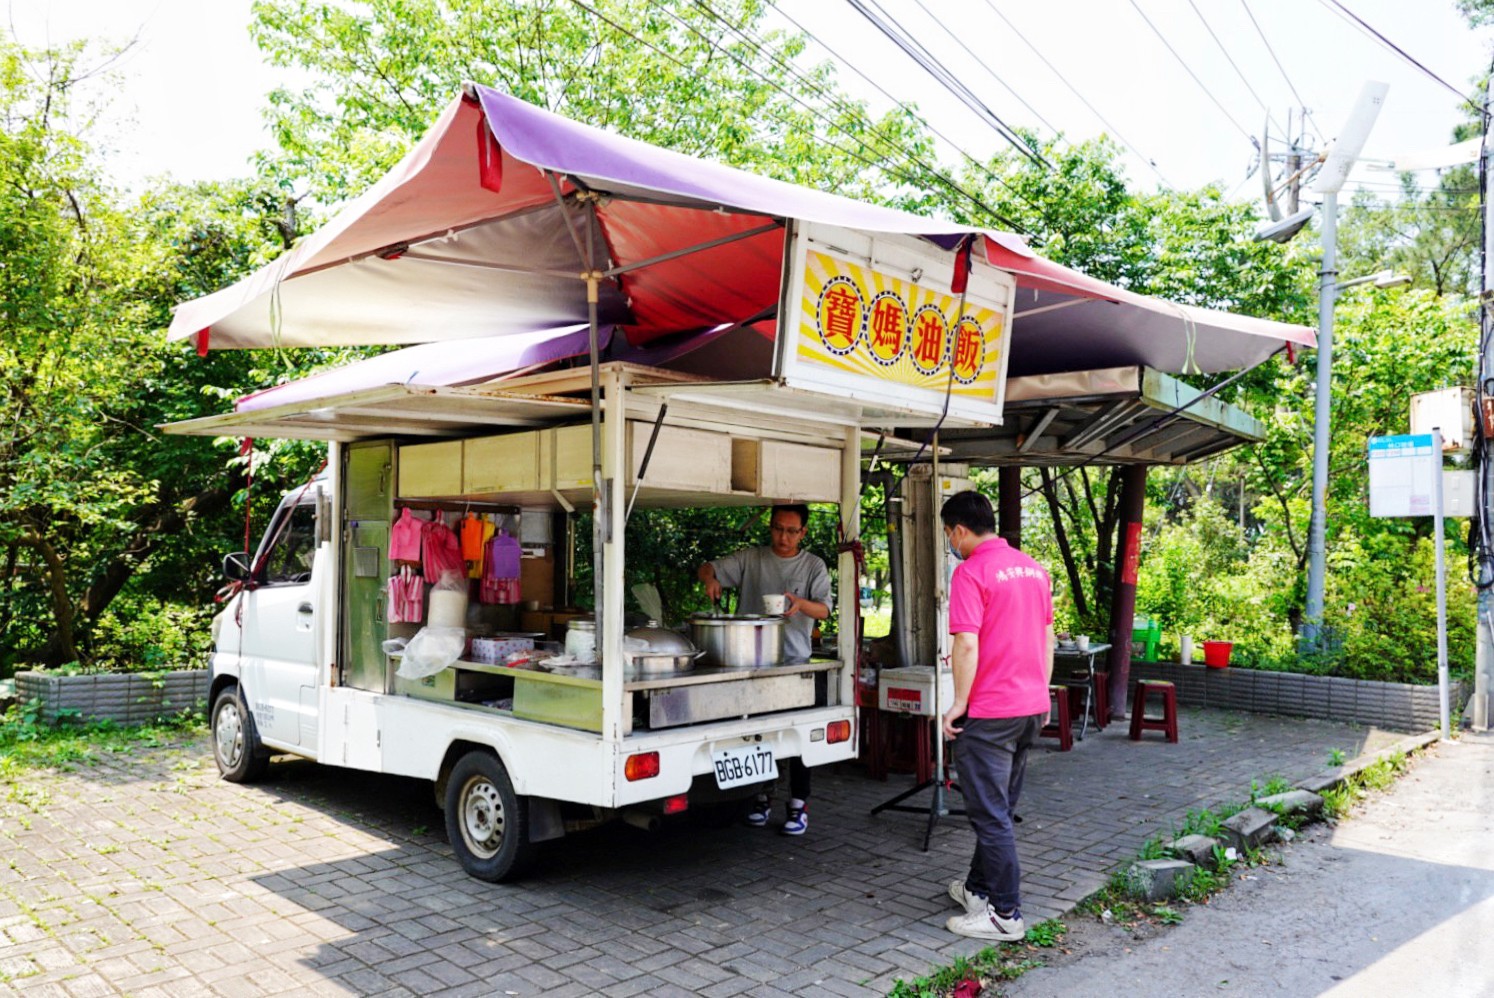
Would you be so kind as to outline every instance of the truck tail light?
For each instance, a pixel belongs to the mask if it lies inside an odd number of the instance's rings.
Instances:
[[[625,762],[624,774],[627,781],[631,782],[656,777],[660,774],[660,757],[658,752],[648,752],[629,756]]]
[[[837,743],[849,740],[851,733],[851,722],[847,720],[830,722],[827,726],[827,742],[832,743]]]
[[[688,798],[686,794],[682,794],[664,799],[663,804],[663,813],[666,815],[682,813],[688,809]]]

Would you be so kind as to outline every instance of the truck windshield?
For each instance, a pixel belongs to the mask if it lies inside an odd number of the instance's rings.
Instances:
[[[314,504],[302,503],[280,511],[270,531],[270,546],[265,558],[261,578],[261,585],[279,585],[310,582],[312,564],[316,541],[316,512]]]

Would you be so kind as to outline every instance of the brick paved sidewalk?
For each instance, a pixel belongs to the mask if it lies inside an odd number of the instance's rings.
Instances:
[[[261,785],[242,787],[218,781],[205,737],[179,745],[110,757],[72,772],[28,774],[0,802],[0,831],[8,862],[0,865],[0,986],[36,995],[271,995],[275,994],[666,995],[885,994],[893,984],[981,947],[944,931],[946,881],[963,872],[973,838],[962,817],[941,819],[928,854],[918,850],[925,819],[911,813],[868,817],[868,809],[911,785],[909,776],[871,782],[857,765],[817,774],[810,832],[798,840],[755,829],[687,824],[651,834],[618,824],[549,844],[532,876],[517,884],[489,885],[466,878],[452,858],[428,784],[284,760]],[[1181,744],[1127,741],[1121,724],[1086,739],[1068,754],[1042,748],[1031,762],[1019,833],[1028,921],[1059,915],[1104,882],[1108,870],[1196,808],[1241,800],[1253,778],[1304,776],[1322,769],[1332,748],[1352,757],[1395,740],[1395,735],[1324,722],[1185,709]]]

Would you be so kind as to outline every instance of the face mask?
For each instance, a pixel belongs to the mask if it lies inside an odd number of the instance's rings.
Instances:
[[[954,562],[960,562],[964,560],[955,547],[952,537],[947,537],[946,540],[948,553]]]

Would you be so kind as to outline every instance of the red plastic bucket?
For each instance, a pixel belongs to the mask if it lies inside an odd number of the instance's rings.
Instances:
[[[1205,665],[1212,668],[1224,668],[1228,666],[1233,643],[1220,641],[1202,641]]]

